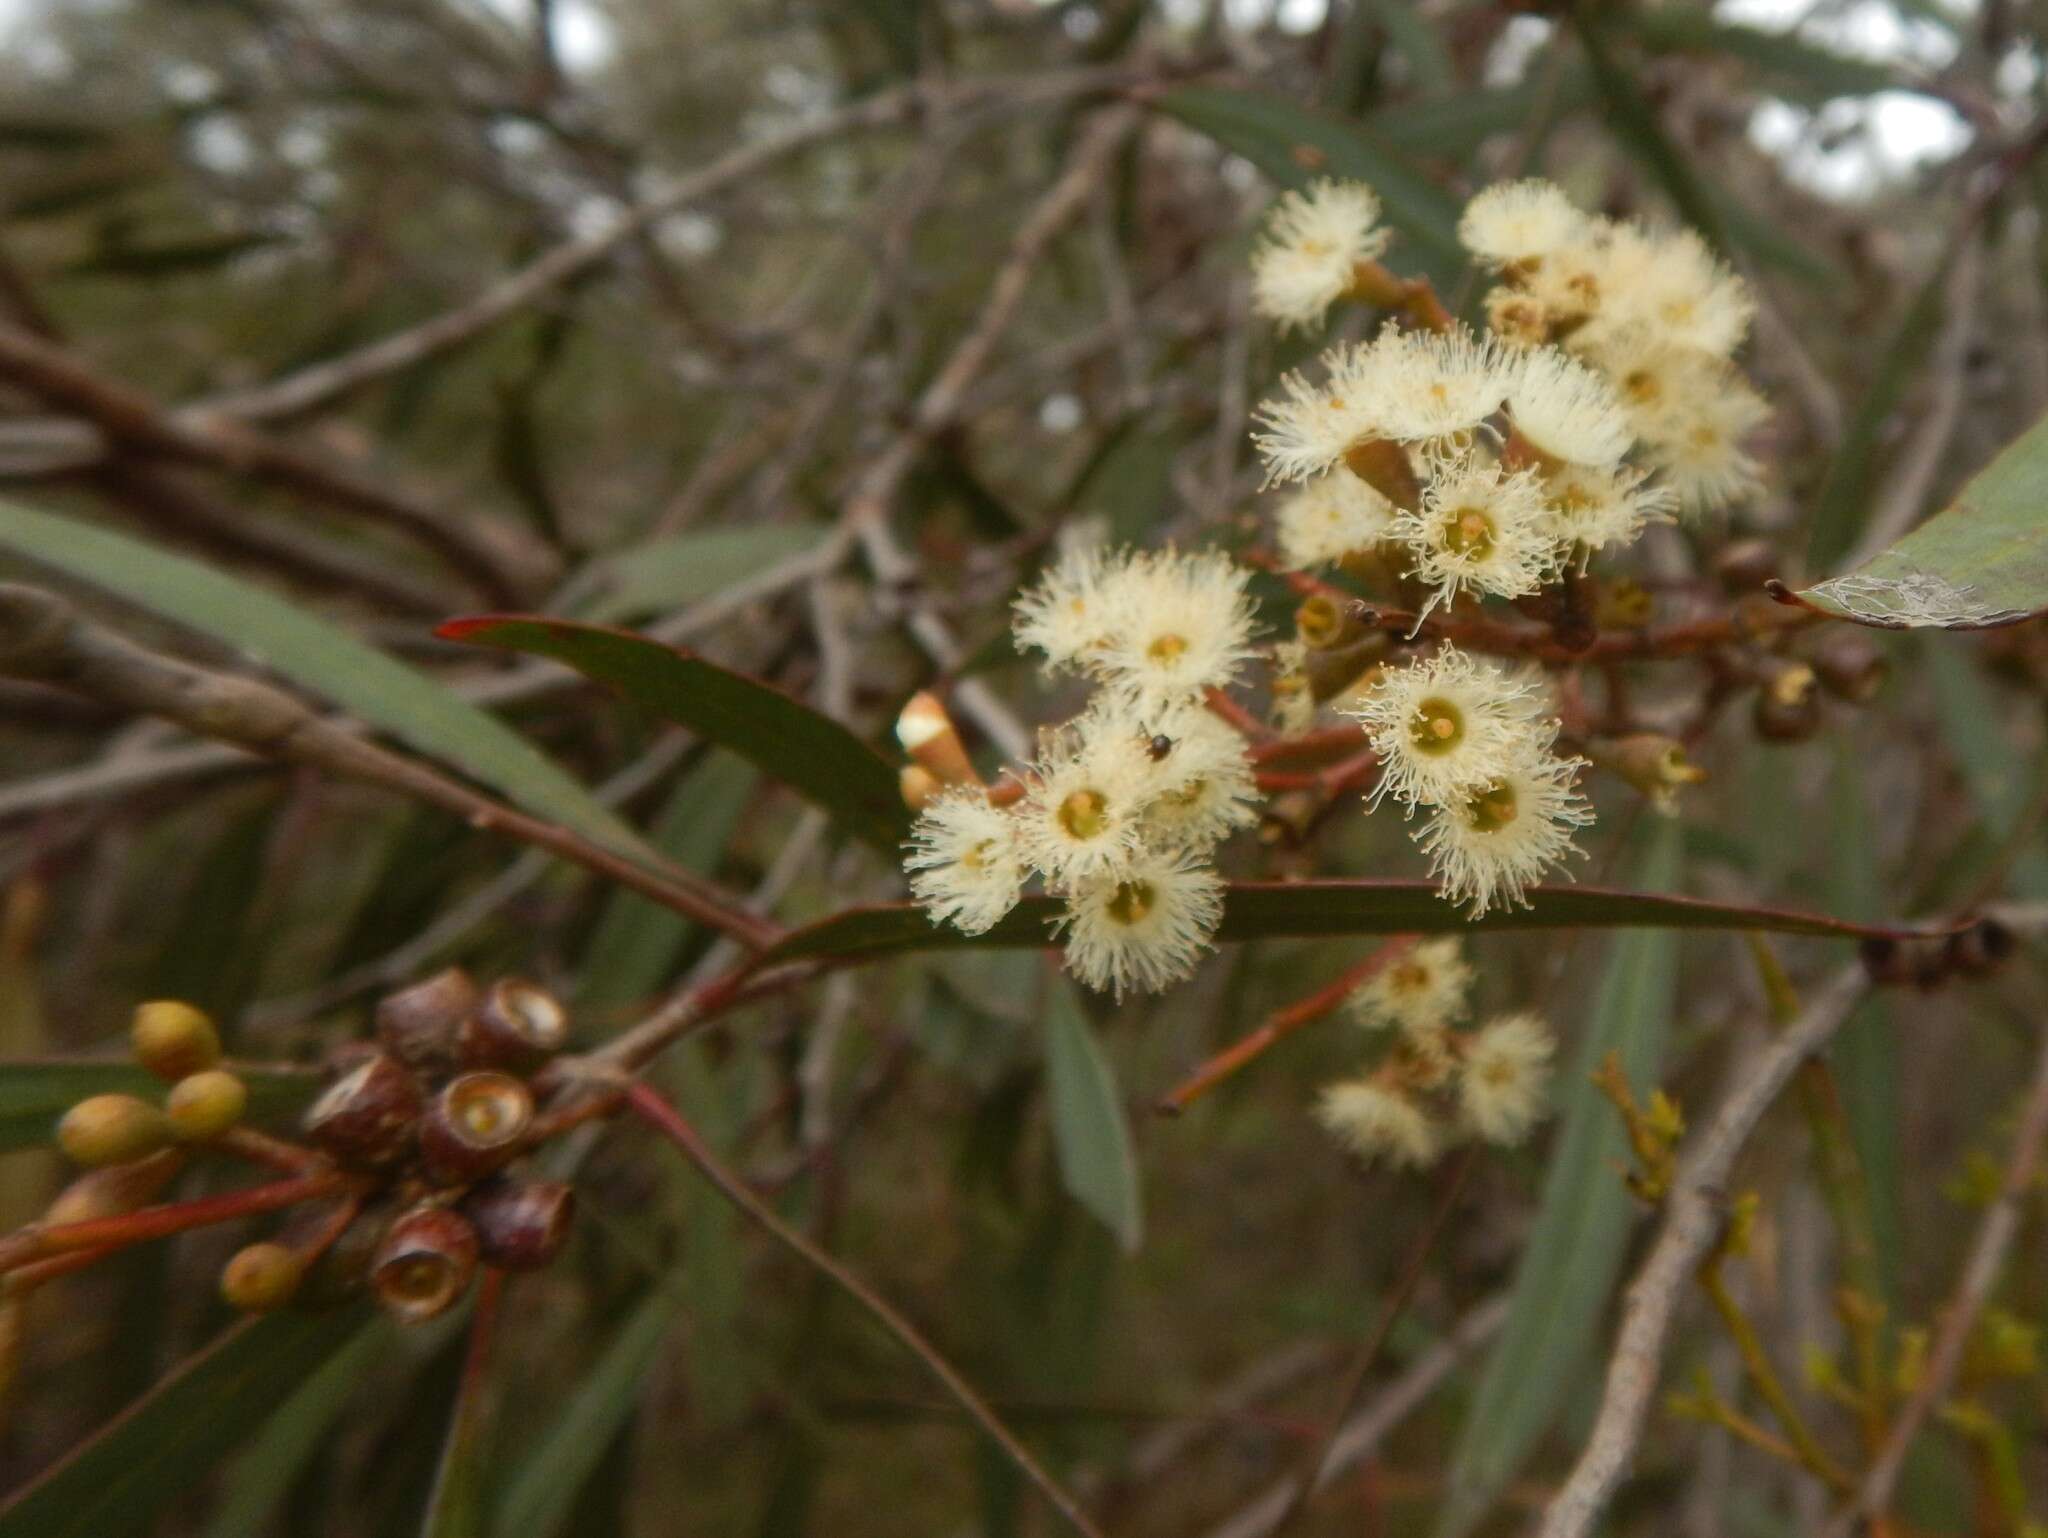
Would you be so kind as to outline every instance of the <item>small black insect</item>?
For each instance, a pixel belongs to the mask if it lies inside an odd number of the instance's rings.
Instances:
[[[1155,762],[1163,761],[1170,753],[1174,745],[1173,740],[1162,734],[1152,737],[1147,747],[1147,751],[1151,759]]]

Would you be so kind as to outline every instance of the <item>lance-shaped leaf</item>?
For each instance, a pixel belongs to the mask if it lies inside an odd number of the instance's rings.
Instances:
[[[1190,86],[1163,92],[1155,101],[1160,108],[1247,159],[1280,185],[1294,188],[1323,175],[1367,181],[1379,196],[1389,222],[1449,258],[1462,256],[1456,237],[1457,204],[1367,128],[1316,112],[1283,98],[1249,91]]]
[[[164,1091],[163,1083],[130,1062],[37,1060],[0,1062],[0,1152],[47,1143],[59,1118],[79,1100],[102,1093],[125,1093],[155,1099]],[[322,1082],[314,1071],[235,1063],[229,1065],[246,1082],[250,1093],[248,1118],[256,1122],[291,1114],[312,1099]]]
[[[1045,1015],[1047,1091],[1054,1145],[1062,1177],[1069,1191],[1113,1232],[1126,1251],[1136,1251],[1142,1236],[1142,1213],[1138,1175],[1125,1112],[1113,1070],[1070,982],[1055,978]]]
[[[1629,1156],[1621,1118],[1589,1077],[1611,1053],[1618,1056],[1634,1094],[1644,1099],[1655,1085],[1676,1002],[1677,939],[1667,932],[1618,936],[1610,950],[1598,992],[1557,1087],[1563,1123],[1548,1165],[1534,1227],[1518,1266],[1506,1322],[1480,1381],[1445,1483],[1450,1495],[1438,1517],[1437,1538],[1468,1532],[1517,1471],[1569,1398],[1592,1355],[1620,1268],[1634,1203],[1620,1176]],[[1676,879],[1681,838],[1678,824],[1663,821],[1654,828],[1637,870],[1643,880],[1660,883]]]
[[[0,547],[99,587],[160,616],[224,643],[298,686],[331,700],[400,741],[458,768],[525,809],[617,850],[644,853],[631,829],[576,779],[510,727],[439,683],[307,609],[253,584],[104,528],[0,501]]]
[[[2010,445],[1964,487],[1951,504],[1852,573],[1832,578],[1797,592],[1773,583],[1773,595],[1855,623],[1882,628],[1984,629],[2016,623],[2048,611],[2048,418],[2043,419]]]
[[[1845,938],[1923,933],[1922,927],[1855,923],[1816,913],[1708,901],[1663,893],[1571,886],[1533,889],[1527,907],[1494,909],[1476,921],[1442,899],[1429,882],[1373,879],[1333,879],[1292,882],[1237,882],[1227,888],[1218,941],[1504,930],[1594,928],[1654,928],[1764,931]],[[992,929],[974,937],[930,922],[915,904],[890,904],[849,909],[796,931],[755,958],[755,967],[812,958],[844,963],[896,953],[973,946],[1017,948],[1050,945],[1049,926],[1061,910],[1056,898],[1028,897]]]
[[[366,1326],[364,1310],[350,1309],[324,1314],[283,1313],[247,1319],[231,1328],[0,1507],[0,1538],[115,1538],[156,1531],[179,1494],[201,1479],[222,1455],[241,1446],[304,1381]]]
[[[492,615],[451,621],[438,630],[443,638],[553,658],[636,703],[735,752],[814,802],[850,831],[879,848],[894,853],[908,834],[910,818],[899,793],[897,772],[882,757],[843,726],[772,687],[677,648],[626,631],[529,616]]]

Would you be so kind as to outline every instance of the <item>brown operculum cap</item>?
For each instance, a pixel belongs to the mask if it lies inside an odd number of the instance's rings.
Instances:
[[[344,1163],[376,1168],[396,1162],[406,1154],[423,1108],[424,1094],[414,1076],[392,1057],[380,1051],[367,1057],[321,1095],[304,1115],[303,1127],[309,1139]]]
[[[509,977],[493,984],[477,1007],[461,1024],[458,1041],[458,1056],[465,1067],[528,1070],[560,1051],[568,1040],[569,1024],[566,1009],[553,995],[533,982]]]
[[[413,1208],[392,1222],[374,1256],[370,1276],[378,1300],[386,1310],[405,1323],[423,1322],[440,1315],[461,1298],[476,1273],[478,1261],[478,1234],[468,1220],[450,1208],[429,1204]]]
[[[559,1253],[568,1236],[575,1209],[575,1193],[567,1183],[543,1180],[525,1181],[499,1177],[479,1185],[464,1198],[460,1209],[475,1226],[483,1262],[504,1270],[530,1270],[545,1266]]]
[[[231,1307],[248,1312],[269,1312],[289,1302],[298,1290],[307,1270],[303,1259],[295,1250],[276,1242],[260,1242],[245,1247],[229,1259],[220,1276],[220,1294]]]
[[[444,1086],[420,1123],[420,1149],[425,1172],[436,1184],[465,1185],[489,1174],[516,1154],[534,1118],[534,1102],[530,1089],[519,1080],[499,1071],[479,1071],[462,1074]]]
[[[1821,684],[1830,694],[1851,704],[1868,704],[1882,690],[1889,673],[1888,661],[1878,648],[1863,636],[1843,629],[1823,639],[1811,654],[1811,665]]]
[[[406,1066],[422,1072],[446,1071],[455,1064],[459,1029],[477,1005],[478,990],[466,970],[452,966],[381,1000],[374,1011],[375,1032],[384,1049]]]
[[[1949,960],[1956,970],[1969,976],[1980,976],[1996,970],[2015,950],[2015,939],[2011,930],[1996,919],[1984,918],[1950,937],[1947,946]]]

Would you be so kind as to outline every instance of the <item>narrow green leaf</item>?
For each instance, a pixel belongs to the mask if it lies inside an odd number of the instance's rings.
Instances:
[[[683,607],[736,586],[767,569],[816,548],[826,534],[821,525],[775,524],[694,531],[616,551],[592,563],[593,596],[578,609],[581,616],[598,623],[617,624],[661,611]]]
[[[68,276],[155,278],[210,270],[227,264],[253,250],[268,248],[288,238],[278,233],[252,232],[231,232],[142,245],[112,244],[67,265]]]
[[[1983,825],[2002,848],[2019,835],[2044,766],[2023,752],[2011,731],[2012,717],[1968,653],[1938,642],[1926,647],[1926,662],[1944,743],[1957,762]],[[2048,900],[2048,859],[2037,831],[2029,847],[2019,851],[2010,868],[2009,885],[2017,896],[2031,900]]]
[[[1327,116],[1280,97],[1226,88],[1190,86],[1165,91],[1155,101],[1161,109],[1247,159],[1282,187],[1297,187],[1323,175],[1360,179],[1370,184],[1379,195],[1390,223],[1434,249],[1438,256],[1463,261],[1456,234],[1458,208],[1455,202],[1368,127]]]
[[[1426,16],[1408,0],[1367,0],[1367,7],[1402,56],[1425,97],[1438,98],[1449,94],[1456,86],[1456,68],[1434,18]]]
[[[522,1458],[517,1473],[495,1505],[491,1531],[498,1538],[551,1538],[567,1518],[579,1493],[639,1403],[647,1377],[659,1360],[658,1348],[681,1312],[680,1290],[656,1286],[626,1317],[594,1365],[571,1390],[551,1423]]]
[[[1667,931],[1618,936],[1612,946],[1593,1007],[1560,1085],[1563,1127],[1549,1162],[1534,1226],[1517,1270],[1508,1316],[1485,1369],[1445,1484],[1451,1494],[1438,1523],[1439,1538],[1469,1531],[1516,1473],[1568,1399],[1589,1360],[1603,1322],[1611,1318],[1610,1297],[1622,1263],[1633,1201],[1619,1176],[1630,1155],[1619,1116],[1588,1077],[1611,1052],[1617,1052],[1638,1097],[1654,1088],[1676,1000],[1677,938]],[[1682,835],[1675,820],[1656,819],[1636,875],[1645,886],[1665,887],[1676,881]]]
[[[1878,446],[1889,421],[1941,326],[1950,265],[1958,252],[1953,242],[1947,254],[1919,291],[1869,375],[1868,385],[1845,426],[1810,514],[1806,567],[1809,572],[1829,571],[1851,551],[1868,509],[1870,490],[1884,462]],[[1826,604],[1806,594],[1810,601]]]
[[[0,1153],[47,1143],[60,1116],[81,1098],[104,1093],[125,1093],[155,1099],[163,1094],[164,1084],[132,1063],[83,1060],[0,1061]],[[249,1120],[260,1122],[287,1117],[309,1103],[321,1086],[315,1071],[236,1063],[231,1065],[250,1087]]]
[[[487,1377],[471,1371],[478,1344],[473,1338],[454,1402],[434,1480],[419,1530],[420,1538],[484,1538],[488,1453],[489,1396]],[[494,1329],[495,1309],[477,1309],[471,1313],[471,1331]],[[498,1285],[492,1272],[486,1285]]]
[[[899,793],[897,771],[845,727],[774,688],[679,649],[624,631],[529,616],[485,616],[448,622],[439,632],[444,638],[555,658],[634,702],[733,751],[813,801],[858,836],[893,855],[909,833],[910,818]]]
[[[305,1381],[249,1441],[227,1469],[205,1538],[245,1538],[263,1531],[301,1473],[324,1447],[326,1438],[374,1363],[396,1344],[400,1327],[383,1317],[370,1321]]]
[[[1868,1194],[1874,1258],[1884,1300],[1895,1315],[1899,1304],[1899,1262],[1903,1247],[1903,1182],[1900,1131],[1903,1122],[1898,1045],[1891,1009],[1882,993],[1874,993],[1863,1002],[1835,1038],[1831,1058],[1852,1143]],[[1830,796],[1831,821],[1828,868],[1829,902],[1841,912],[1874,912],[1885,897],[1875,858],[1877,839],[1855,748],[1846,735],[1840,741]]]
[[[1919,85],[1915,77],[1891,66],[1843,54],[1800,37],[1796,31],[1775,31],[1717,20],[1707,8],[1668,6],[1627,11],[1625,24],[1629,33],[1649,51],[1734,57],[1743,60],[1786,93],[1814,103],[1842,96],[1913,90]]]
[[[203,1477],[224,1453],[241,1446],[299,1386],[363,1329],[367,1317],[361,1308],[321,1314],[283,1313],[248,1319],[232,1327],[0,1507],[0,1538],[116,1538],[156,1531],[175,1498]]]
[[[1979,629],[2012,624],[2048,610],[2048,430],[2045,416],[1967,483],[1951,504],[1850,574],[1827,580],[1796,594],[1798,601],[1832,615],[1879,628]],[[1873,469],[1866,464],[1833,474],[1816,515],[1814,569],[1823,569],[1839,556],[1860,522]],[[1826,540],[1817,520],[1830,517]],[[1851,452],[1846,438],[1840,455]]]
[[[583,954],[576,999],[585,1009],[601,1011],[622,1008],[653,994],[667,979],[694,926],[684,915],[621,887],[609,895]],[[710,756],[681,780],[650,833],[651,842],[678,868],[707,875],[726,845],[759,777],[752,767],[727,755]]]
[[[1538,69],[1514,85],[1462,91],[1429,102],[1404,102],[1373,114],[1366,120],[1369,131],[1392,150],[1417,157],[1463,161],[1496,134],[1522,129],[1546,110],[1553,118],[1581,110],[1595,98],[1591,74],[1576,61],[1567,61],[1551,82]]]
[[[1142,1213],[1139,1180],[1124,1107],[1112,1069],[1082,1008],[1074,986],[1062,977],[1051,985],[1045,1013],[1047,1089],[1054,1146],[1064,1183],[1076,1199],[1108,1227],[1126,1251],[1136,1251],[1142,1239]]]
[[[103,528],[0,500],[0,547],[98,586],[158,615],[224,642],[300,687],[322,695],[407,744],[458,768],[533,813],[623,851],[640,851],[635,834],[574,778],[511,728],[428,677],[299,605],[243,580]]]
[[[1596,927],[1751,930],[1848,938],[1918,932],[1893,926],[1858,924],[1819,914],[1710,902],[1678,895],[1587,887],[1538,888],[1530,892],[1528,907],[1494,910],[1476,921],[1442,899],[1429,882],[1364,879],[1335,879],[1292,882],[1238,882],[1228,886],[1218,939],[1225,942],[1270,938]],[[895,953],[973,946],[1018,948],[1050,945],[1049,926],[1061,911],[1057,899],[1030,896],[992,929],[976,937],[930,923],[914,904],[892,904],[850,909],[794,932],[755,959],[756,966],[811,957],[845,961]]]

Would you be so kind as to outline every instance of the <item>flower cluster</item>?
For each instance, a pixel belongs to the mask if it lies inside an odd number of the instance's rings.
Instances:
[[[1326,1128],[1361,1157],[1414,1168],[1433,1163],[1455,1140],[1468,1137],[1496,1145],[1515,1145],[1525,1137],[1543,1111],[1554,1042],[1540,1019],[1529,1013],[1507,1013],[1473,1029],[1459,1029],[1473,975],[1454,938],[1413,945],[1355,989],[1347,1003],[1360,1024],[1391,1036],[1384,1057],[1370,1073],[1326,1087],[1317,1110]]]
[[[1222,883],[1210,864],[1214,849],[1229,833],[1255,822],[1257,791],[1240,733],[1205,707],[1206,693],[1232,685],[1252,655],[1253,616],[1244,571],[1221,553],[1087,551],[1062,558],[1017,604],[1015,634],[1020,645],[1042,653],[1049,671],[1081,673],[1097,687],[1077,717],[1042,734],[1038,756],[996,792],[967,777],[924,805],[907,859],[913,893],[933,917],[969,933],[983,933],[1012,910],[1035,875],[1065,906],[1056,923],[1071,971],[1092,988],[1155,991],[1189,975],[1221,919]]]

